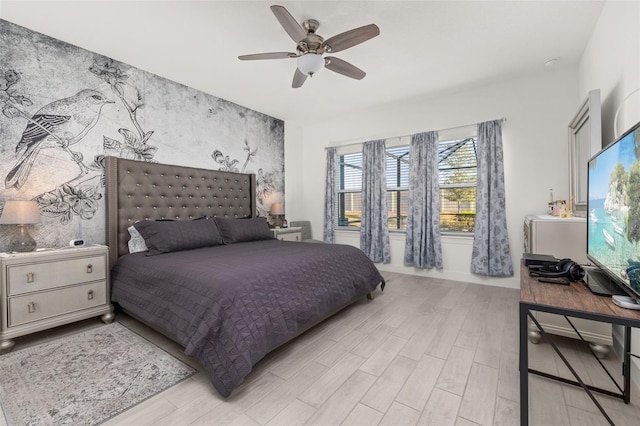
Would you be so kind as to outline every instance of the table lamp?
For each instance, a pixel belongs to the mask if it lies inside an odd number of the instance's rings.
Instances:
[[[24,201],[10,200],[5,203],[0,220],[0,224],[11,225],[19,225],[19,233],[10,239],[9,252],[29,252],[34,250],[36,246],[36,242],[29,234],[26,228],[27,225],[41,222],[40,214],[37,202],[33,201]]]
[[[274,217],[274,225],[279,228],[282,224],[282,217],[284,214],[284,208],[282,203],[274,203],[271,205],[270,212],[271,216]]]

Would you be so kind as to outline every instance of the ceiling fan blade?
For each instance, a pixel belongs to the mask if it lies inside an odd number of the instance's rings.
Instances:
[[[297,43],[307,37],[307,33],[297,21],[292,16],[285,7],[277,5],[272,5],[270,8],[284,29],[293,40],[293,41]]]
[[[296,69],[292,84],[292,88],[297,88],[301,87],[307,78],[307,75],[303,73],[297,68]]]
[[[346,76],[352,78],[359,80],[363,79],[367,75],[364,71],[345,61],[335,57],[325,57],[325,68],[335,72]]]
[[[370,24],[365,26],[350,30],[337,35],[325,40],[321,45],[327,49],[327,52],[334,53],[344,50],[364,42],[380,34],[379,28],[374,24]]]
[[[271,52],[269,53],[265,53],[242,55],[237,57],[241,60],[253,60],[274,59],[279,59],[294,58],[299,55],[295,53],[285,52]]]

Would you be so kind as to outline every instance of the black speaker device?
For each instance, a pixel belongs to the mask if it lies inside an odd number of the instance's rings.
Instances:
[[[523,253],[523,259],[526,267],[537,266],[541,266],[558,263],[558,259],[551,255],[544,254],[530,253]]]

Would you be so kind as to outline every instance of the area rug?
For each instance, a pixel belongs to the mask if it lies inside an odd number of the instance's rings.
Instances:
[[[78,334],[67,336],[0,356],[0,400],[8,425],[92,425],[100,423],[191,376],[197,371],[119,323],[112,323]]]

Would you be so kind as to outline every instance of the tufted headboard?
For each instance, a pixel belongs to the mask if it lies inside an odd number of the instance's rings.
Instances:
[[[188,220],[204,216],[238,217],[254,217],[256,212],[255,199],[255,175],[219,171],[130,160],[114,157],[106,157],[106,239],[109,249],[111,267],[121,255],[128,254],[129,227],[138,220],[149,219],[167,219]]]

